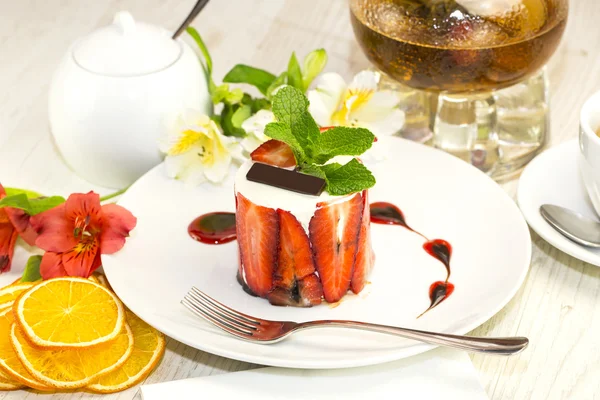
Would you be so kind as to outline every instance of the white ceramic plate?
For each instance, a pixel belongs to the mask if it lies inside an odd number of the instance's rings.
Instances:
[[[336,308],[326,304],[308,309],[274,307],[265,300],[247,295],[236,282],[237,258],[237,242],[216,246],[197,243],[187,235],[187,226],[196,216],[213,211],[235,211],[232,178],[222,186],[205,185],[195,189],[166,177],[162,164],[151,171],[132,186],[119,202],[137,216],[138,224],[124,248],[114,255],[102,257],[104,269],[115,291],[129,308],[150,324],[173,338],[198,349],[226,357],[266,365],[302,368],[337,368],[370,365],[403,358],[429,350],[432,346],[396,337],[359,331],[327,328],[301,332],[276,345],[261,345],[236,339],[192,314],[179,303],[192,285],[239,311],[264,318],[302,321],[318,319],[349,319],[464,335],[493,316],[512,298],[525,278],[530,263],[531,242],[528,228],[517,206],[501,188],[480,171],[445,153],[411,142],[393,138],[383,138],[380,145],[389,153],[387,160],[370,166],[378,181],[370,196],[371,201],[390,201],[403,210],[409,224],[429,237],[445,239],[453,245],[451,282],[457,287],[451,297],[421,318],[416,317],[429,306],[428,289],[433,282],[445,279],[445,267],[422,249],[423,239],[399,226],[372,225],[372,234],[377,261],[368,286],[360,296],[348,295]]]
[[[553,246],[574,257],[600,267],[600,249],[593,249],[578,245],[565,237],[549,225],[539,213],[540,206],[547,203],[561,206],[572,209],[590,218],[598,219],[584,186],[578,166],[577,159],[579,153],[577,140],[573,140],[547,150],[534,159],[524,170],[520,179],[517,196],[519,205],[527,221],[533,230]]]

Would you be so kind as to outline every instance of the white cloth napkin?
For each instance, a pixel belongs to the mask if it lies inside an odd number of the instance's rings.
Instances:
[[[340,398],[345,400],[400,399],[489,400],[479,381],[478,375],[467,354],[456,350],[437,349],[432,351],[406,359],[374,366],[346,369],[324,370],[305,370],[268,367],[253,370],[146,385],[140,387],[143,400],[187,399],[196,398],[230,398],[225,396],[249,400],[283,399],[288,400],[328,400]]]

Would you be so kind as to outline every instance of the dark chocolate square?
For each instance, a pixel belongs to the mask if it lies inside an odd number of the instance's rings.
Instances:
[[[251,181],[264,184],[299,193],[311,195],[319,196],[325,188],[326,183],[324,179],[310,175],[261,163],[254,163],[248,172],[246,178]]]

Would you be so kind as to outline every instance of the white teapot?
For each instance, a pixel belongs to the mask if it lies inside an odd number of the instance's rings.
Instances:
[[[206,77],[196,53],[182,39],[174,40],[166,29],[135,21],[128,12],[118,12],[112,24],[100,29],[76,41],[63,59],[52,80],[49,97],[49,113],[50,127],[58,148],[67,164],[79,175],[91,183],[112,188],[124,188],[162,161],[157,142],[165,133],[167,120],[188,108],[198,109],[210,116],[212,109]]]

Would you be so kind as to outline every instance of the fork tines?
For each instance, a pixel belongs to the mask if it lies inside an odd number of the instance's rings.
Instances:
[[[229,333],[242,338],[249,339],[253,339],[253,334],[260,325],[261,322],[252,317],[232,309],[215,300],[193,286],[183,299],[181,303],[193,313],[205,319]]]

